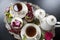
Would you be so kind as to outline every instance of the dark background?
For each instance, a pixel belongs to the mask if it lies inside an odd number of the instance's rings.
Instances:
[[[39,6],[47,12],[48,14],[56,16],[57,20],[60,21],[60,0],[0,0],[0,40],[15,40],[13,36],[10,35],[5,27],[4,18],[4,9],[8,6],[9,6],[11,2],[18,1],[25,1],[30,2]],[[56,37],[55,35],[54,40],[60,40],[60,28],[55,28],[55,31],[56,35],[55,33]]]

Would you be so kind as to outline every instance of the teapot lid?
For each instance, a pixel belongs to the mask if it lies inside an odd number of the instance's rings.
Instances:
[[[36,18],[40,19],[38,18],[44,18],[46,13],[45,12],[43,9],[37,9],[34,14],[36,17]]]
[[[49,15],[47,18],[47,23],[50,25],[55,25],[57,21],[56,17],[52,15]]]

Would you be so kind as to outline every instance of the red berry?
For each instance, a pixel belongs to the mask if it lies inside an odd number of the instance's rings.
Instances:
[[[32,6],[29,4],[27,4],[28,10],[28,12],[26,16],[30,17],[27,19],[31,20],[32,19],[34,15],[33,14]]]
[[[14,27],[15,26],[15,22],[12,22],[12,26]]]
[[[26,4],[28,8],[29,11],[32,11],[32,6],[30,4]]]

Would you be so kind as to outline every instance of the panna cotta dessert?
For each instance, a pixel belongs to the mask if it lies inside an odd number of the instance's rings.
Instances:
[[[20,31],[23,25],[23,20],[22,19],[18,17],[14,17],[11,22],[10,27],[11,29],[8,31],[15,34],[18,34],[19,36],[20,32]]]
[[[23,26],[23,22],[21,18],[17,17],[16,17],[12,19],[11,24],[11,28],[15,29],[19,29]]]
[[[28,12],[25,17],[25,20],[28,22],[32,22],[34,18],[33,12],[33,8],[31,4],[28,3],[26,4],[28,8]]]
[[[13,19],[13,16],[10,12],[10,7],[7,7],[5,11],[5,17],[6,23],[7,21],[9,25],[10,24],[12,19]]]

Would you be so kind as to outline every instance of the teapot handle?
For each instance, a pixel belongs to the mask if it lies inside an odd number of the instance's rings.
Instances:
[[[56,23],[60,25],[60,22],[58,22]]]
[[[58,27],[60,27],[60,22],[57,22],[55,26],[55,28]]]

